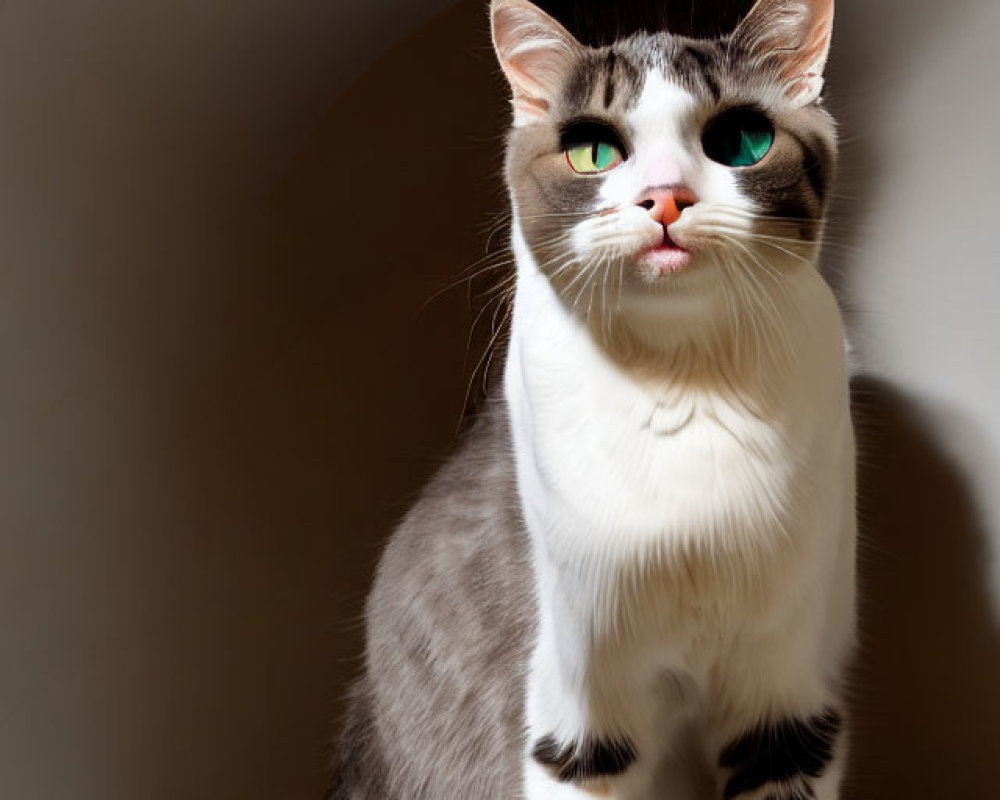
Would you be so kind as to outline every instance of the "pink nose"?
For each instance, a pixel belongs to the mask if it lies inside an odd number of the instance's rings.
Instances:
[[[638,205],[648,210],[652,218],[666,227],[676,221],[684,210],[697,202],[697,198],[691,190],[683,186],[653,189],[648,191]]]

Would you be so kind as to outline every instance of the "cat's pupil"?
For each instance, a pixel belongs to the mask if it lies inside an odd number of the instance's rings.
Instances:
[[[774,129],[770,120],[762,113],[753,109],[739,108],[729,110],[719,115],[706,127],[702,139],[703,148],[706,155],[713,160],[724,165],[737,168],[751,166],[761,161],[770,150],[774,140]]]

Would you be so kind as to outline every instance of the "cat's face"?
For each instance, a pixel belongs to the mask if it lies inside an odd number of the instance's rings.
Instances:
[[[580,46],[559,24],[525,0],[494,0],[494,37],[501,63],[513,87],[514,125],[509,139],[507,173],[517,228],[537,263],[567,303],[578,310],[613,300],[620,306],[638,298],[648,307],[651,297],[665,309],[678,299],[712,298],[727,302],[780,277],[780,271],[811,266],[834,162],[834,122],[818,103],[832,17],[832,0],[762,0],[732,36],[717,41],[694,41],[665,33],[637,35],[603,49]]]

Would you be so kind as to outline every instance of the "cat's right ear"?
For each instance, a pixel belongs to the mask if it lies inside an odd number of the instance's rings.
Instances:
[[[511,86],[515,126],[527,125],[538,121],[547,114],[573,66],[585,49],[558,21],[527,0],[491,0],[491,24],[493,43],[501,67]]]
[[[732,35],[732,42],[745,52],[743,57],[758,68],[771,65],[782,82],[784,94],[796,106],[802,106],[815,102],[820,96],[823,86],[823,75],[829,53],[835,4],[834,0],[758,0]]]

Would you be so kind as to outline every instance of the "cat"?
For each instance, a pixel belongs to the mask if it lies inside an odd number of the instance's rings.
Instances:
[[[817,268],[824,212],[836,162],[836,128],[821,99],[833,18],[833,0],[759,0],[732,34],[713,40],[688,39],[663,32],[635,34],[604,48],[584,47],[554,18],[527,0],[493,0],[490,11],[494,48],[511,90],[512,114],[506,161],[517,284],[502,384],[455,453],[431,482],[387,544],[368,601],[366,667],[351,692],[333,800],[526,798],[644,800],[832,800],[840,796],[848,736],[842,684],[855,639],[855,470],[843,328],[836,301]]]

